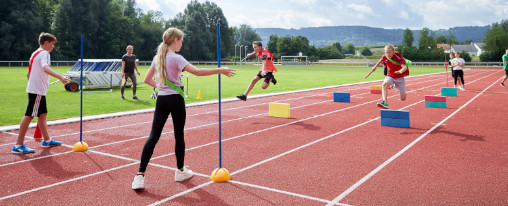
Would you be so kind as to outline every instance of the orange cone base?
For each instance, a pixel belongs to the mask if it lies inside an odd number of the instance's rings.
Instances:
[[[73,145],[73,149],[72,150],[76,152],[84,151],[88,150],[88,144],[85,142],[78,142]]]
[[[224,168],[216,168],[212,173],[210,178],[212,181],[219,182],[224,182],[230,180],[231,178],[228,170]]]

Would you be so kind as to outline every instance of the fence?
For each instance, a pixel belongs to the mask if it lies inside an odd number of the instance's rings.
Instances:
[[[313,62],[309,65],[322,65],[345,66],[357,66],[362,67],[369,66],[373,66],[376,62],[368,62],[370,63],[364,62]],[[7,67],[28,67],[30,61],[0,61],[0,66]],[[502,62],[466,62],[466,66],[503,66]],[[413,66],[430,66],[443,65],[445,62],[416,62],[412,61]],[[73,66],[76,61],[51,61],[51,66]],[[189,61],[189,63],[196,65],[217,65],[217,61]],[[230,66],[233,65],[239,65],[239,62],[227,61],[221,61],[221,65],[226,65]],[[143,66],[147,66],[151,65],[151,61],[138,61],[138,65]],[[255,64],[260,62],[244,62],[241,64]],[[280,64],[282,62],[273,62],[276,64]]]

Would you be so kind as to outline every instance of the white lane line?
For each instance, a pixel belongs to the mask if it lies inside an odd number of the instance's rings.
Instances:
[[[74,181],[101,174],[109,172],[126,167],[138,164],[138,160],[136,162],[121,166],[109,169],[95,173],[71,179],[45,186],[29,190],[0,198],[0,201],[6,199],[37,191],[55,186]],[[192,188],[188,190],[172,196],[158,202],[156,203],[159,204],[174,198],[188,193],[212,183],[213,182],[209,182]],[[320,115],[316,115],[312,117],[307,118],[303,120],[296,121],[292,122],[295,123],[314,118],[337,112],[338,111],[326,113]],[[230,140],[249,135],[250,134],[246,134],[224,140]],[[416,90],[410,91],[412,92],[422,90],[432,86],[427,86],[429,87],[424,87]],[[164,157],[170,155],[163,155],[158,157],[152,159],[152,160]],[[123,159],[131,160],[133,159],[117,156]],[[376,100],[374,101],[366,102],[361,105],[378,101]],[[195,147],[194,149],[204,147],[205,145],[201,146]],[[487,77],[488,76],[475,80],[476,81]],[[353,108],[358,106],[359,105],[350,107],[348,108]],[[72,147],[69,145],[63,145],[67,147]],[[367,121],[370,122],[375,120],[375,119]],[[276,126],[271,129],[280,127]],[[340,110],[346,110],[346,108]],[[290,124],[284,124],[285,126]],[[110,156],[116,156],[115,154]],[[391,96],[396,96],[395,94]],[[252,133],[257,133],[256,131]],[[210,143],[206,145],[211,145]],[[102,154],[107,154],[106,152]],[[237,171],[235,174],[239,173]],[[334,204],[339,204],[338,202]],[[412,105],[419,103],[418,102]],[[193,148],[189,149],[189,150],[193,149]],[[420,101],[421,102],[424,100]],[[258,165],[260,164],[255,164]],[[241,170],[244,171],[246,170]]]
[[[488,89],[499,82],[497,80],[485,89],[455,111],[433,127],[416,139],[401,150],[387,160],[365,176],[337,197],[328,205],[332,205],[340,201],[352,192],[357,188],[368,180],[386,166],[412,147],[413,146],[449,119],[451,118],[465,107],[475,100],[478,97],[482,94]]]

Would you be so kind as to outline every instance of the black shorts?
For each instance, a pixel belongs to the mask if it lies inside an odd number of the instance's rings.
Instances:
[[[504,70],[506,75],[507,77],[508,75],[508,70]]]
[[[47,113],[46,99],[45,96],[36,94],[29,93],[28,96],[29,100],[25,115],[25,116],[29,116],[36,117],[34,116],[40,117],[41,114],[43,114]]]
[[[263,72],[259,71],[257,75],[259,78],[263,78],[266,80],[263,80],[267,83],[270,83],[270,80],[274,78],[273,73],[271,72],[266,72],[265,76],[262,76],[261,73]]]

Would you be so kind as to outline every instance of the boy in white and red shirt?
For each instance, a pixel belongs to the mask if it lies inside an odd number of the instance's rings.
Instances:
[[[50,53],[53,49],[56,42],[56,38],[54,35],[47,33],[40,33],[39,40],[40,48],[33,52],[30,59],[29,71],[27,75],[28,79],[27,90],[29,100],[25,115],[20,124],[20,129],[16,145],[12,148],[12,153],[17,154],[32,153],[36,150],[25,147],[24,140],[28,127],[32,119],[36,116],[38,117],[37,123],[44,139],[41,146],[44,148],[61,145],[61,142],[55,140],[50,138],[47,129],[46,118],[47,114],[46,99],[45,97],[48,91],[50,75],[59,79],[62,83],[67,84],[69,83],[69,77],[63,76],[51,69],[50,64]]]
[[[278,71],[274,65],[273,60],[273,55],[267,50],[263,49],[261,41],[255,41],[251,44],[253,45],[254,52],[248,54],[247,57],[248,58],[255,54],[262,59],[262,65],[258,73],[251,82],[247,89],[245,93],[236,97],[244,101],[246,101],[248,95],[253,88],[256,83],[262,78],[264,78],[262,85],[262,89],[266,89],[271,81],[275,86],[278,81],[274,78],[273,73]]]

